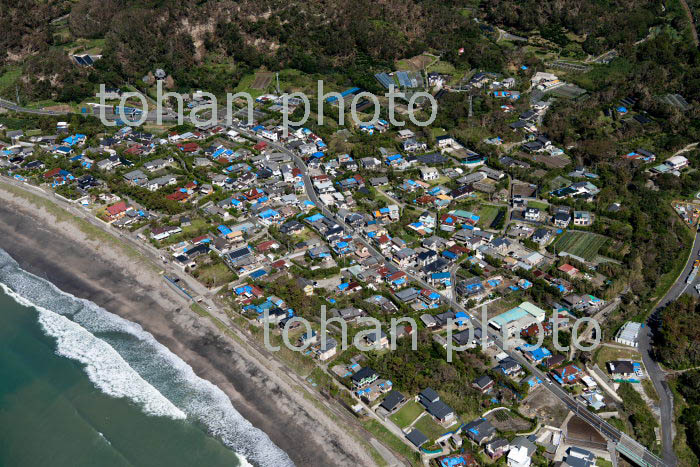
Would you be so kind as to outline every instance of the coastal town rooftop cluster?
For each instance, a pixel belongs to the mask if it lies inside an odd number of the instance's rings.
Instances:
[[[510,150],[503,150],[505,135],[492,135],[483,142],[500,155],[482,154],[448,132],[424,133],[413,127],[397,127],[388,118],[335,130],[323,139],[307,126],[279,120],[301,103],[275,94],[258,96],[251,108],[233,112],[230,122],[213,121],[187,129],[181,126],[161,134],[129,126],[126,121],[140,112],[123,106],[108,117],[119,127],[88,137],[66,122],[58,122],[53,133],[6,129],[0,148],[0,169],[16,183],[40,185],[83,210],[107,229],[134,239],[161,264],[166,281],[202,308],[223,300],[237,319],[256,330],[274,328],[273,337],[285,336],[302,349],[299,356],[347,390],[357,417],[376,417],[399,442],[444,466],[478,465],[475,456],[506,457],[509,467],[528,467],[543,452],[573,467],[593,466],[598,455],[565,439],[562,429],[541,423],[531,436],[511,436],[527,417],[556,415],[553,406],[532,407],[537,394],[556,384],[594,413],[616,405],[618,381],[639,381],[646,376],[639,362],[622,358],[602,362],[606,369],[581,362],[574,352],[552,343],[556,328],[570,333],[574,321],[615,309],[617,298],[598,296],[610,279],[597,270],[607,238],[591,231],[598,220],[591,207],[602,190],[595,169],[579,166],[556,178],[556,187],[546,191],[513,175],[518,169],[559,170],[572,164],[567,153],[537,128],[552,102],[547,92],[568,85],[549,73],[536,73],[529,84],[536,96],[510,125]],[[483,362],[466,390],[477,401],[479,413],[464,414],[452,408],[456,401],[447,389],[427,386],[412,394],[392,382],[392,376],[373,369],[370,361],[396,343],[420,334],[439,348],[479,349]],[[471,90],[503,101],[503,111],[511,113],[527,93],[515,91],[516,78],[477,72],[467,84]],[[649,165],[649,174],[680,173],[689,163],[682,155],[660,161],[648,150],[637,148],[619,156]],[[342,345],[343,337],[336,327],[322,333],[310,304],[323,304],[337,324],[374,350],[366,356]],[[357,137],[384,141],[370,154],[355,157],[349,152],[331,150]],[[640,329],[629,323],[615,337],[620,346],[636,348]],[[386,330],[362,325],[364,317],[383,324],[400,317],[412,319]],[[211,100],[201,92],[185,99],[190,108],[204,107]],[[602,337],[581,326],[582,343]],[[608,209],[611,214],[623,207],[613,202]],[[429,74],[430,83],[438,83],[440,74]]]

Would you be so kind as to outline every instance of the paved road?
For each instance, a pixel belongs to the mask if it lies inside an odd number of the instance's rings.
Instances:
[[[19,106],[12,102],[0,98],[0,107],[9,110],[21,113],[49,116],[60,116],[73,114],[98,116],[90,113],[84,114],[75,112],[53,111],[41,109],[33,109]],[[170,108],[164,108],[162,121],[171,123],[176,121],[176,115]],[[153,122],[157,120],[157,112],[153,110],[148,113],[145,121]],[[110,120],[115,117],[113,113],[111,114],[107,113],[106,117]]]
[[[629,452],[639,453],[648,466],[660,467],[668,465],[653,454],[645,447],[618,430],[597,415],[589,411],[585,406],[574,399],[561,387],[553,383],[544,373],[534,366],[519,353],[511,349],[506,349],[501,335],[488,327],[485,332],[495,341],[498,348],[502,349],[532,374],[540,378],[550,392],[564,403],[568,408],[610,440],[620,445]],[[334,220],[348,232],[352,233],[353,239],[366,246],[369,252],[379,261],[385,263],[391,263],[389,259],[385,257],[352,228],[325,207],[316,194],[308,174],[308,169],[302,159],[284,146],[259,137],[244,128],[236,128],[247,136],[259,141],[264,141],[270,146],[289,155],[304,175],[305,190],[322,214]],[[471,316],[475,330],[480,328],[479,324],[482,319],[473,312],[466,309],[453,298],[448,297],[408,271],[404,271],[410,279],[422,287],[435,292],[439,294],[444,302],[450,304],[453,310],[464,312]]]
[[[666,463],[672,466],[677,465],[678,459],[673,449],[674,427],[673,395],[667,383],[665,374],[654,357],[652,345],[653,330],[660,314],[660,310],[673,301],[679,298],[691,285],[686,283],[686,279],[692,270],[693,264],[700,252],[700,232],[697,232],[694,241],[687,263],[681,274],[667,293],[658,303],[647,323],[640,333],[639,340],[639,347],[645,367],[659,397],[659,405],[661,422],[663,449],[663,457]]]
[[[56,116],[65,115],[67,112],[52,111],[37,109],[31,109],[19,106],[12,102],[0,98],[0,107],[13,111],[24,113],[27,113],[39,115]]]

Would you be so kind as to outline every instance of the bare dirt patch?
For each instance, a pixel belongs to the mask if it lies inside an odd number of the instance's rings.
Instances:
[[[254,80],[251,86],[252,89],[263,90],[269,86],[273,78],[273,73],[267,72],[259,72],[255,74]]]
[[[558,398],[552,397],[550,393],[543,387],[538,387],[527,397],[525,398],[520,407],[520,412],[528,418],[537,418],[543,424],[558,427],[563,423],[568,412],[567,407]]]

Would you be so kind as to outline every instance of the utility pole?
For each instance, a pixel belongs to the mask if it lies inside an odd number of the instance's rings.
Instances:
[[[468,117],[473,117],[473,97],[470,91],[469,96],[469,108]]]
[[[280,93],[279,78],[279,74],[280,73],[276,72],[276,84],[277,92],[278,96]]]
[[[16,103],[19,107],[20,103],[19,92],[19,88],[17,84],[16,85]]]

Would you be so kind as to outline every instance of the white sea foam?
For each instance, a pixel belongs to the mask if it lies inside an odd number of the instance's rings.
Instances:
[[[46,334],[56,339],[58,355],[78,361],[85,366],[85,370],[91,382],[104,393],[117,398],[125,397],[139,404],[146,413],[158,416],[164,416],[176,419],[186,419],[186,414],[174,405],[136,372],[128,364],[110,345],[95,336],[78,324],[63,316],[36,305],[17,294],[4,284],[0,283],[3,290],[20,304],[34,307],[39,313],[39,321]]]
[[[244,466],[251,465],[248,461],[261,466],[289,466],[294,464],[287,454],[276,446],[264,432],[256,428],[234,408],[228,396],[211,382],[198,377],[190,366],[160,343],[140,326],[105,310],[92,302],[65,293],[48,281],[22,270],[8,254],[0,249],[0,286],[19,303],[36,308],[40,313],[40,321],[46,332],[57,339],[59,354],[83,362],[91,380],[100,390],[117,397],[129,397],[142,406],[147,413],[196,420],[236,453]]]

